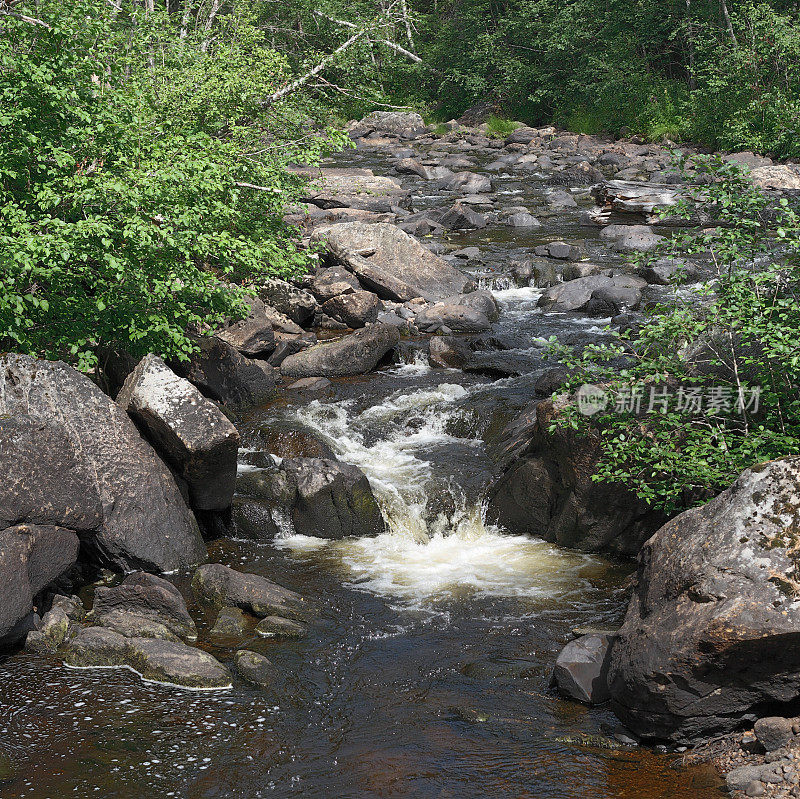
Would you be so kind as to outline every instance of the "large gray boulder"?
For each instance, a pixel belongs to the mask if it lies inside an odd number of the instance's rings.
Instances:
[[[481,229],[486,227],[487,221],[484,215],[472,209],[468,204],[458,201],[449,209],[445,213],[439,220],[440,224],[444,227],[452,230]]]
[[[366,373],[374,369],[387,354],[399,344],[399,334],[396,328],[380,323],[375,323],[361,329],[343,338],[315,345],[295,354],[288,356],[281,364],[281,372],[284,376],[295,377],[339,377]]]
[[[238,447],[240,440],[239,433],[226,416],[188,381],[177,376],[157,355],[147,355],[128,377],[116,400],[143,428],[159,453],[186,481],[193,507],[202,510],[223,510],[230,506],[236,481]]]
[[[74,531],[50,525],[36,525],[20,524],[0,530],[0,644],[9,643],[28,632],[23,623],[31,613],[35,596],[50,583],[59,577],[75,563],[79,550],[79,539]]]
[[[326,241],[332,256],[353,272],[365,288],[376,293],[381,299],[402,302],[421,296],[432,302],[466,291],[471,281],[451,265],[425,248],[415,239],[394,225],[386,223],[369,224],[360,222],[349,222],[318,229],[311,238],[315,241]]]
[[[212,336],[198,340],[198,349],[187,362],[175,361],[169,364],[179,376],[184,377],[196,386],[206,396],[238,410],[264,404],[272,399],[276,390],[275,372],[272,366],[264,361],[245,358],[233,347],[218,337]]]
[[[63,655],[64,662],[72,666],[85,668],[98,667],[102,668],[123,667],[133,670],[145,680],[196,689],[221,689],[231,687],[231,677],[229,671],[211,655],[201,650],[182,643],[154,638],[129,638],[113,630],[102,627],[90,627],[83,630],[66,645]]]
[[[413,138],[426,130],[424,120],[418,113],[394,111],[373,111],[358,122],[352,122],[347,126],[351,136],[356,137],[362,137],[374,133],[394,135],[406,139]]]
[[[274,615],[284,617],[295,618],[302,615],[307,609],[302,596],[279,585],[257,574],[241,572],[220,564],[205,564],[195,571],[192,581],[192,587],[197,595],[204,600],[218,607],[231,606],[238,607],[260,618]]]
[[[292,511],[292,519],[297,532],[304,535],[334,539],[350,536],[360,537],[377,535],[385,531],[385,523],[368,481],[363,472],[355,466],[327,459],[307,458],[285,459],[281,466],[296,489],[296,495]]]
[[[246,302],[248,309],[247,316],[243,319],[232,321],[216,332],[217,336],[235,348],[243,355],[249,358],[267,358],[275,349],[275,339],[272,323],[267,314],[264,303],[259,297],[247,297]]]
[[[597,274],[579,278],[555,285],[545,290],[538,301],[538,305],[547,311],[556,312],[563,312],[581,310],[588,304],[595,292],[601,289],[611,291],[618,289],[640,289],[647,285],[645,280],[637,276],[623,275],[609,276]],[[626,293],[625,298],[629,301],[636,298],[633,294],[629,297]]]
[[[764,709],[795,708],[800,691],[800,467],[799,457],[787,457],[745,470],[731,487],[707,504],[685,512],[668,522],[642,547],[635,587],[624,623],[612,648],[609,681],[613,710],[628,727],[642,737],[689,742],[732,731],[764,714]]]
[[[323,209],[347,208],[384,213],[390,212],[394,209],[407,203],[410,192],[394,179],[383,176],[376,176],[370,169],[326,167],[322,168],[305,168],[292,170],[308,178],[309,182],[303,193],[302,200]]]
[[[463,171],[455,174],[445,184],[446,188],[452,191],[464,194],[482,194],[492,192],[492,184],[490,178],[485,175],[481,175],[467,171]]]
[[[156,571],[169,571],[205,561],[207,555],[193,515],[187,507],[168,468],[141,435],[127,414],[91,381],[64,363],[35,360],[26,356],[7,355],[0,358],[0,415],[6,416],[1,435],[9,444],[20,440],[7,431],[22,423],[46,438],[46,455],[54,455],[56,460],[40,459],[26,478],[15,483],[16,490],[25,490],[29,500],[14,500],[0,516],[9,517],[24,510],[26,515],[14,521],[40,520],[79,531],[86,550],[104,564],[124,570],[140,568]],[[59,484],[70,462],[79,464],[71,479]],[[38,511],[32,504],[34,498],[51,497]],[[13,456],[13,449],[4,449],[4,456]],[[29,448],[24,458],[32,457]],[[1,491],[0,498],[9,498]]]

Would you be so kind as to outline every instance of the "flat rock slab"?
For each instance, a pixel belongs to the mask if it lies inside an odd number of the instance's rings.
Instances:
[[[145,680],[194,689],[222,689],[231,687],[231,676],[228,670],[211,655],[201,650],[178,642],[149,638],[128,638],[112,630],[98,627],[91,627],[83,630],[64,648],[63,659],[67,665],[86,668],[97,667],[126,667],[136,672]]]
[[[410,192],[397,181],[389,177],[377,176],[370,169],[350,168],[331,168],[309,169],[304,168],[292,170],[308,178],[309,182],[301,200],[325,209],[349,207],[373,211],[385,212],[406,202]]]
[[[350,222],[319,229],[311,238],[315,241],[325,241],[332,255],[355,274],[365,288],[376,293],[381,299],[403,302],[419,297],[434,301],[465,292],[471,282],[465,275],[426,248],[418,241],[395,225],[384,223],[370,224],[359,222]]]
[[[344,338],[316,345],[289,356],[282,363],[280,369],[284,376],[300,378],[309,377],[340,377],[367,373],[376,367],[387,354],[399,344],[399,334],[396,328],[382,323],[376,323],[360,329]]]

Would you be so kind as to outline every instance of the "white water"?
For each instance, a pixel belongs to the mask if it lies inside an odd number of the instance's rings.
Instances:
[[[579,588],[578,571],[594,561],[591,557],[564,552],[533,538],[505,534],[500,528],[487,524],[478,497],[468,497],[452,481],[437,475],[426,454],[442,446],[457,445],[462,450],[480,446],[480,441],[455,437],[447,432],[448,421],[459,412],[457,403],[470,393],[465,387],[445,382],[435,387],[393,393],[378,404],[357,412],[354,400],[331,403],[315,401],[297,411],[298,419],[330,444],[342,460],[359,466],[367,476],[387,522],[388,531],[376,537],[331,541],[299,535],[286,528],[277,544],[301,556],[325,557],[344,570],[347,582],[381,595],[399,598],[412,605],[423,605],[433,599],[469,595],[536,598],[552,596]],[[445,491],[450,494],[454,513],[434,512],[429,508],[432,499]],[[411,430],[404,423],[413,416],[417,422]],[[400,369],[415,369],[413,364]]]

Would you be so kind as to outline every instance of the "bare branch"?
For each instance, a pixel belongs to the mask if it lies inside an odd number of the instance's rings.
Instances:
[[[0,16],[4,16],[20,20],[29,24],[40,26],[50,30],[51,26],[47,23],[39,19],[32,17],[0,7]],[[6,6],[9,4],[0,0],[0,5]]]
[[[404,55],[417,63],[422,63],[422,59],[414,53],[387,39],[374,39],[378,42]],[[353,29],[359,28],[358,26],[348,21],[335,18],[317,10],[313,10],[313,14],[336,24],[344,26]]]

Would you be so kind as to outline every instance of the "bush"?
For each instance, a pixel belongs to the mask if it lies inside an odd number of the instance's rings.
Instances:
[[[186,331],[206,329],[242,312],[243,287],[267,274],[292,275],[305,267],[306,257],[296,246],[296,233],[281,222],[284,205],[296,197],[302,182],[284,168],[287,159],[301,153],[313,159],[324,145],[324,138],[307,134],[301,147],[276,138],[265,124],[253,125],[259,111],[253,99],[281,79],[281,59],[265,50],[260,32],[240,26],[237,45],[206,53],[192,40],[181,41],[167,15],[146,15],[140,6],[114,16],[110,5],[81,0],[39,2],[29,13],[48,22],[49,28],[6,17],[0,18],[0,336],[3,348],[48,358],[61,358],[91,370],[98,346],[121,347],[138,356],[151,351],[168,358],[187,358],[194,346]]]
[[[645,257],[701,255],[715,271],[713,281],[700,287],[683,287],[674,303],[652,311],[638,334],[618,335],[616,344],[588,347],[579,356],[554,344],[552,351],[578,371],[572,389],[583,383],[602,385],[610,404],[590,418],[574,407],[560,422],[582,430],[591,424],[600,431],[602,457],[594,479],[625,483],[641,498],[669,512],[682,510],[723,490],[745,467],[799,450],[800,444],[800,395],[798,391],[800,308],[800,216],[786,199],[777,204],[755,187],[737,167],[716,158],[697,158],[692,164],[712,181],[695,192],[695,201],[678,209],[687,217],[698,210],[710,217],[709,227],[677,237],[662,251]],[[612,360],[625,358],[624,369],[611,368]]]

